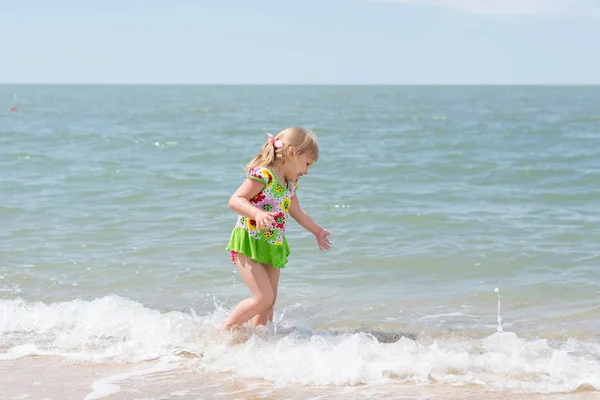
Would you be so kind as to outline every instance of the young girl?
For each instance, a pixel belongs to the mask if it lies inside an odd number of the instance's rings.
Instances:
[[[231,235],[227,249],[231,251],[231,260],[235,264],[252,295],[238,304],[224,324],[227,329],[242,324],[252,319],[252,325],[266,325],[268,321],[272,321],[273,307],[276,300],[280,269],[285,267],[290,251],[284,233],[289,214],[304,228],[314,234],[320,250],[329,250],[331,243],[328,236],[332,233],[319,225],[301,208],[296,192],[299,177],[307,174],[310,166],[318,160],[319,150],[316,136],[311,131],[301,128],[286,128],[275,137],[267,133],[268,138],[261,151],[248,165],[246,178],[229,200],[229,205],[239,216]]]

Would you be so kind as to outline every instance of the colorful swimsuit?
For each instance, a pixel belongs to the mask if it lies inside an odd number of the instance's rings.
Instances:
[[[241,253],[251,258],[258,263],[265,263],[277,268],[285,267],[290,251],[284,233],[292,198],[297,188],[297,184],[282,185],[271,170],[265,167],[255,167],[245,177],[264,183],[264,188],[254,197],[249,201],[252,205],[264,211],[277,213],[274,226],[269,230],[256,228],[256,221],[240,215],[230,237],[229,243],[226,249],[231,251],[231,258],[233,263],[237,253]]]

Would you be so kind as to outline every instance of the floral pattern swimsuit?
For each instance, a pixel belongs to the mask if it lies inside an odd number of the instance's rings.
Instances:
[[[257,262],[270,264],[274,267],[281,268],[285,265],[289,251],[285,237],[285,225],[288,218],[292,199],[297,189],[297,183],[290,183],[286,186],[281,183],[270,169],[266,167],[256,167],[247,173],[246,177],[264,183],[264,188],[249,201],[252,205],[266,212],[275,213],[275,223],[271,229],[256,229],[256,220],[239,215],[227,248],[231,251],[231,261],[235,262],[236,253],[240,252],[250,257]]]

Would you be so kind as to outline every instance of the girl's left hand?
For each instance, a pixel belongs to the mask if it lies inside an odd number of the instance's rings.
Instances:
[[[326,229],[322,228],[319,233],[315,234],[318,246],[320,250],[329,250],[331,247],[332,242],[329,240],[328,236],[332,234],[331,232]]]

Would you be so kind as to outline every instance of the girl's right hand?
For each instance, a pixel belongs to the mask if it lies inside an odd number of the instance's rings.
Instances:
[[[271,230],[275,223],[275,217],[277,213],[270,212],[266,212],[261,210],[257,210],[257,213],[255,217],[256,224],[256,228],[259,230],[264,229]]]

